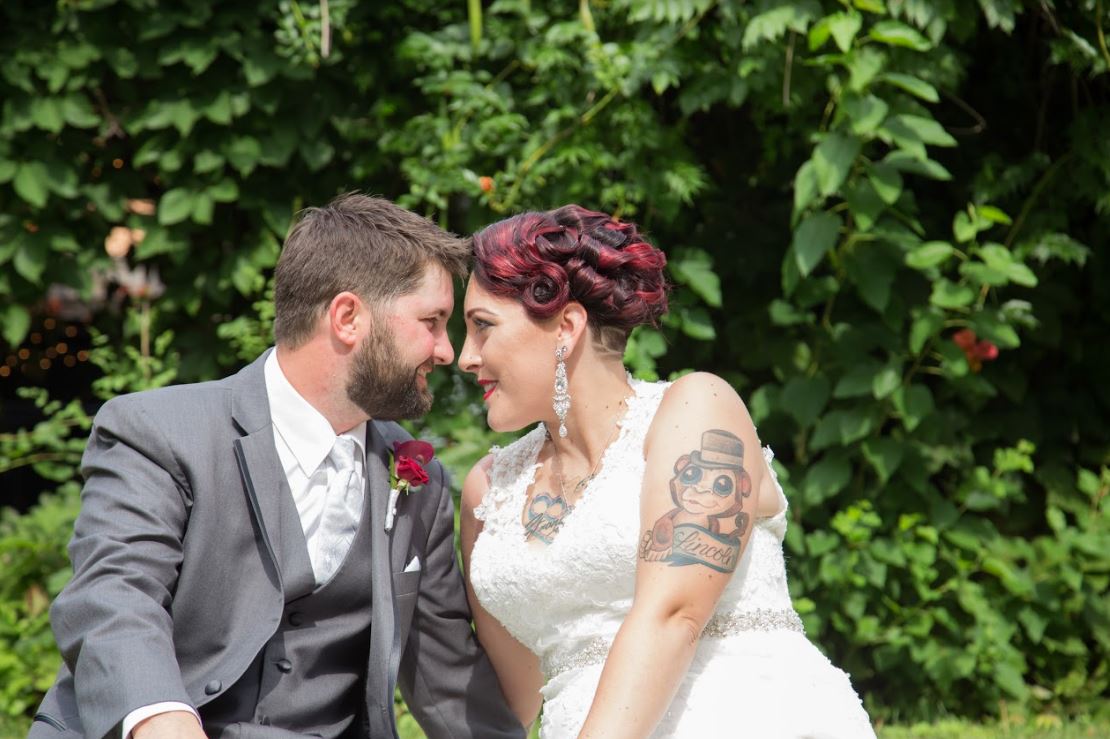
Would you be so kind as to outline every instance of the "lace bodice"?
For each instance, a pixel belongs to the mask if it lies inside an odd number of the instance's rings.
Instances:
[[[547,674],[581,664],[581,656],[611,641],[632,606],[640,522],[640,495],[645,466],[642,444],[668,384],[631,380],[633,391],[617,439],[606,449],[598,472],[550,545],[542,548],[526,541],[522,518],[526,498],[539,466],[536,461],[545,438],[542,425],[504,449],[495,449],[488,491],[474,515],[484,523],[472,553],[470,579],[483,607],[540,658]],[[723,636],[738,625],[757,629],[790,628],[798,622],[788,595],[782,544],[786,528],[786,502],[770,464],[772,452],[768,447],[763,451],[781,501],[780,513],[757,521],[736,571],[721,597],[711,626]],[[775,626],[786,614],[791,625]]]

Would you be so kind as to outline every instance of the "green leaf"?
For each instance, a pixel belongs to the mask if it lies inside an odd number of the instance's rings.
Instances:
[[[833,393],[834,397],[838,399],[870,395],[874,379],[883,367],[879,362],[871,359],[867,359],[854,363],[838,381]]]
[[[846,61],[849,72],[849,89],[860,93],[869,86],[886,64],[886,56],[882,52],[865,46],[851,54]]]
[[[1023,700],[1028,696],[1029,690],[1024,681],[1021,670],[1011,664],[1003,662],[996,665],[994,676],[995,680],[1000,687],[1016,699]]]
[[[257,139],[249,136],[237,136],[225,147],[224,154],[231,165],[245,177],[253,171],[259,160],[261,153],[261,147]]]
[[[879,478],[881,484],[885,485],[900,466],[905,452],[905,443],[889,437],[867,439],[863,443],[861,449],[864,457],[875,470]]]
[[[158,204],[158,222],[162,225],[170,225],[182,222],[188,218],[194,209],[194,195],[191,191],[184,188],[177,188],[168,191],[164,194]]]
[[[956,251],[952,245],[946,242],[938,241],[930,241],[922,244],[906,255],[905,263],[913,269],[924,270],[939,266],[949,259]]]
[[[61,101],[55,97],[33,97],[30,102],[30,116],[36,127],[54,133],[59,133],[65,125],[64,108]]]
[[[932,413],[935,407],[932,394],[926,386],[916,384],[908,387],[899,387],[892,395],[894,405],[901,417],[903,424],[908,431],[913,431],[926,417]]]
[[[810,440],[810,447],[815,450],[827,448],[836,444],[847,445],[859,440],[869,435],[874,426],[875,420],[867,409],[863,407],[858,407],[848,410],[836,410],[825,414],[817,424]]]
[[[722,303],[720,280],[713,268],[713,261],[708,252],[700,249],[690,249],[682,252],[677,260],[668,264],[672,273],[679,282],[689,287],[703,300],[712,307],[720,307]]]
[[[210,198],[217,202],[231,202],[235,200],[239,197],[239,189],[237,184],[232,178],[225,178],[207,189],[207,193]]]
[[[847,52],[851,49],[853,40],[858,33],[862,25],[862,17],[855,11],[834,13],[822,19],[815,24],[810,31],[808,40],[810,50],[815,51],[825,44],[830,35],[834,38],[836,44],[841,52]]]
[[[1037,279],[1035,275],[1027,266],[1022,263],[1003,245],[994,243],[989,243],[980,248],[977,255],[989,268],[1004,274],[1012,282],[1028,287],[1036,287]]]
[[[935,87],[917,77],[900,73],[886,73],[881,76],[881,81],[889,83],[921,99],[931,103],[939,102],[939,96]]]
[[[901,194],[903,186],[902,178],[898,170],[891,166],[879,163],[871,165],[868,170],[868,178],[872,186],[881,199],[889,205],[896,203]]]
[[[908,48],[918,51],[926,51],[932,48],[932,43],[918,31],[903,23],[893,20],[884,20],[876,23],[869,31],[869,35],[872,39],[892,46]]]
[[[911,326],[909,341],[909,350],[915,354],[920,352],[928,340],[938,334],[944,323],[944,315],[931,311],[924,311],[915,318]]]
[[[774,41],[782,37],[788,29],[803,34],[808,24],[817,14],[819,7],[816,3],[806,2],[790,2],[759,13],[752,17],[745,28],[741,44],[743,49],[748,50],[765,41]]]
[[[955,147],[957,142],[937,121],[929,117],[906,114],[902,114],[888,119],[888,124],[895,121],[918,137],[923,143],[944,147]]]
[[[847,485],[851,478],[851,466],[846,458],[839,454],[830,454],[823,457],[808,470],[802,485],[802,493],[807,505],[815,506],[836,495]]]
[[[18,347],[24,340],[29,330],[31,323],[31,316],[26,307],[14,304],[4,308],[2,326],[3,336],[9,346],[13,348]]]
[[[769,306],[768,311],[772,324],[779,326],[789,326],[807,323],[810,319],[809,314],[801,311],[792,304],[782,299],[774,299]]]
[[[17,194],[26,202],[41,209],[46,203],[48,198],[49,182],[49,174],[45,165],[39,161],[20,164],[13,181],[13,186]]]
[[[334,148],[325,138],[312,138],[301,141],[299,149],[302,158],[308,166],[311,171],[317,171],[327,165],[332,159],[334,155]]]
[[[230,124],[233,118],[233,115],[230,92],[226,90],[222,90],[217,95],[213,101],[202,109],[205,116],[212,122],[222,125]]]
[[[89,100],[80,94],[72,94],[67,96],[61,101],[63,117],[69,125],[79,128],[89,128],[97,126],[101,121],[100,117],[96,114]]]
[[[804,428],[811,425],[824,409],[829,399],[830,389],[829,381],[822,375],[812,377],[796,376],[787,382],[782,391],[780,398],[781,406],[794,417],[800,426]]]
[[[974,315],[971,322],[976,334],[994,343],[1001,349],[1013,349],[1021,345],[1020,337],[1014,327],[1007,322],[999,311],[985,310]]]
[[[18,166],[16,162],[9,159],[0,158],[0,184],[4,184],[12,180],[18,170]]]
[[[893,151],[882,160],[887,164],[902,172],[914,174],[936,180],[947,181],[952,179],[951,173],[940,164],[930,159],[923,159],[916,158],[904,151]]]
[[[947,279],[943,278],[934,282],[930,302],[939,307],[949,309],[956,309],[968,306],[975,299],[975,291],[968,286],[954,283]]]
[[[858,13],[850,11],[836,13],[829,17],[830,31],[839,49],[843,52],[847,52],[852,47],[852,42],[862,26],[862,18]]]
[[[17,273],[33,284],[39,284],[47,262],[47,250],[39,245],[46,246],[40,241],[33,241],[29,239],[24,239],[17,250],[12,263]]]
[[[851,121],[851,129],[853,133],[863,136],[868,136],[876,131],[885,119],[889,110],[888,104],[880,98],[871,94],[864,96],[847,96],[841,106]]]
[[[206,193],[196,193],[193,197],[190,215],[192,220],[199,224],[210,225],[213,219],[214,203],[212,197]]]
[[[717,335],[708,313],[704,308],[694,307],[681,310],[682,331],[692,338],[705,341],[713,340]]]
[[[794,182],[794,217],[796,218],[817,198],[819,191],[819,186],[816,167],[812,160],[807,160],[797,171]]]
[[[886,205],[866,178],[856,178],[844,189],[844,198],[851,211],[854,222],[859,231],[866,232],[873,228],[882,212],[886,209]]]
[[[1006,225],[1012,225],[1012,219],[1002,210],[994,206],[986,204],[974,206],[977,214],[983,218],[997,224]]]
[[[845,256],[844,265],[851,282],[857,286],[859,295],[864,302],[881,314],[889,303],[894,274],[897,264],[888,257],[880,245],[866,244],[859,244]],[[853,212],[859,219],[863,214],[854,208]]]
[[[806,277],[836,243],[841,223],[840,217],[833,213],[825,211],[808,216],[803,220],[795,231],[792,243],[798,268],[801,275]]]
[[[214,171],[223,167],[225,160],[223,156],[209,150],[202,150],[195,155],[194,160],[194,164],[193,169],[195,173],[202,174]]]
[[[861,142],[856,138],[834,133],[826,136],[816,148],[812,157],[820,193],[825,196],[830,195],[837,191],[848,175],[861,147]]]
[[[892,394],[901,384],[901,376],[896,367],[887,366],[874,377],[872,384],[872,392],[875,398],[880,400],[885,398]]]

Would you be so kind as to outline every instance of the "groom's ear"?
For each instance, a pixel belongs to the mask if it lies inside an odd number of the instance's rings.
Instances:
[[[353,292],[346,291],[338,294],[333,298],[328,307],[326,318],[330,332],[335,340],[350,348],[355,347],[363,335],[369,331],[370,314],[361,298]]]
[[[585,336],[588,320],[588,314],[580,303],[571,300],[563,309],[559,318],[558,333],[561,338],[560,343],[567,346],[571,352]]]

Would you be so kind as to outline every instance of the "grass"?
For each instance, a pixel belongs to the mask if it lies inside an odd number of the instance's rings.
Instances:
[[[1021,717],[1002,722],[979,723],[950,719],[927,724],[917,724],[910,726],[889,726],[881,728],[877,733],[880,739],[1102,739],[1110,736],[1110,717],[1095,719],[1084,717],[1064,720],[1050,713],[1027,718]]]

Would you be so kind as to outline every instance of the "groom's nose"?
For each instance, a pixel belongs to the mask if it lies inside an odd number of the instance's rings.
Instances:
[[[451,363],[454,358],[454,351],[445,330],[437,338],[434,349],[433,358],[434,362],[439,365],[446,365]]]

